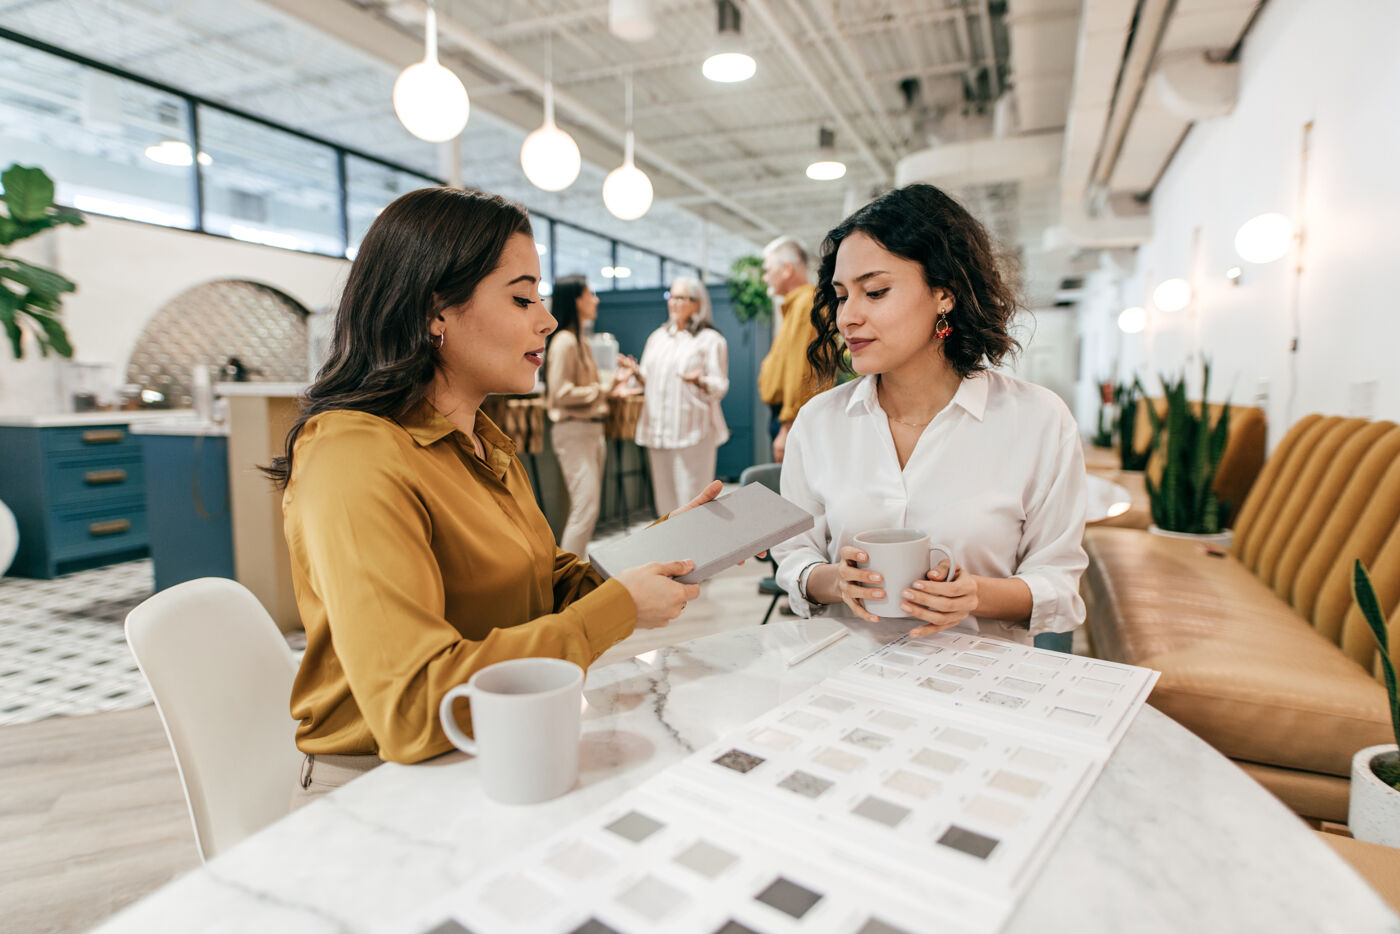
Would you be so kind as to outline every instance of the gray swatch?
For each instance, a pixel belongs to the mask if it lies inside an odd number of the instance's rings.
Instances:
[[[870,918],[855,934],[910,934],[908,932],[875,918]]]
[[[636,811],[632,811],[607,825],[605,829],[633,842],[640,842],[663,828],[664,824]]]
[[[985,836],[955,825],[951,825],[939,839],[938,843],[980,859],[985,859],[992,853],[999,843],[997,839]]]
[[[824,897],[822,895],[790,881],[780,876],[764,890],[754,898],[794,918],[800,919]]]
[[[587,921],[583,924],[572,930],[569,934],[622,934],[613,928],[594,918]]]
[[[763,758],[734,749],[732,749],[713,760],[715,763],[739,773],[747,773],[765,761]]]
[[[474,934],[471,930],[463,926],[449,917],[433,928],[423,933],[426,934]]]
[[[696,842],[674,858],[675,862],[708,878],[714,878],[734,863],[738,857],[727,851],[704,840]]]
[[[817,798],[833,786],[834,782],[799,770],[794,772],[778,783],[779,787],[812,798]]]
[[[758,934],[760,933],[739,922],[731,919],[713,933],[716,934]]]
[[[878,750],[883,748],[891,742],[887,736],[863,729],[857,728],[850,731],[843,737],[844,741],[853,745],[867,749]]]
[[[891,827],[895,827],[910,814],[910,810],[888,801],[870,795],[864,799],[851,812]]]

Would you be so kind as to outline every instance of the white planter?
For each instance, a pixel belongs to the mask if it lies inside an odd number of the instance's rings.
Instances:
[[[1228,551],[1233,543],[1233,530],[1228,529],[1221,532],[1208,534],[1188,533],[1164,530],[1153,524],[1149,526],[1149,531],[1153,534],[1165,537],[1199,541],[1204,544],[1214,545]]]
[[[1352,761],[1348,824],[1354,839],[1400,848],[1400,792],[1382,782],[1371,769],[1373,759],[1383,754],[1400,755],[1395,744],[1369,746],[1357,752]]]

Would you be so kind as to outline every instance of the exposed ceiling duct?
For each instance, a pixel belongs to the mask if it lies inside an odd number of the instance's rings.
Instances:
[[[1239,63],[1213,60],[1205,50],[1183,50],[1163,56],[1152,79],[1152,89],[1161,103],[1176,116],[1193,122],[1228,115],[1233,109],[1237,100],[1239,85]]]

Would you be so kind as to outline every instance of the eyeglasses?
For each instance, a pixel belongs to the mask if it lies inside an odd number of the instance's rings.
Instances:
[[[672,298],[682,301],[693,302],[697,302],[700,300],[693,296],[674,293],[668,291],[664,294],[664,298],[669,302]]]

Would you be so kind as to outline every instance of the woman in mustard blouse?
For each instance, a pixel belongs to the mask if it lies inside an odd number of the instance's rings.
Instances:
[[[540,268],[527,213],[518,204],[479,192],[433,187],[404,195],[386,207],[369,229],[352,266],[336,316],[332,352],[303,400],[303,411],[269,473],[283,489],[284,527],[307,648],[290,697],[298,747],[306,756],[299,781],[299,802],[336,786],[385,760],[410,764],[451,750],[435,714],[442,695],[487,664],[516,657],[558,657],[585,667],[637,627],[664,627],[699,591],[672,578],[688,571],[690,562],[653,563],[627,571],[606,582],[581,558],[558,549],[508,437],[478,409],[487,394],[531,391],[554,320],[539,301]],[[689,506],[714,498],[718,482]]]

